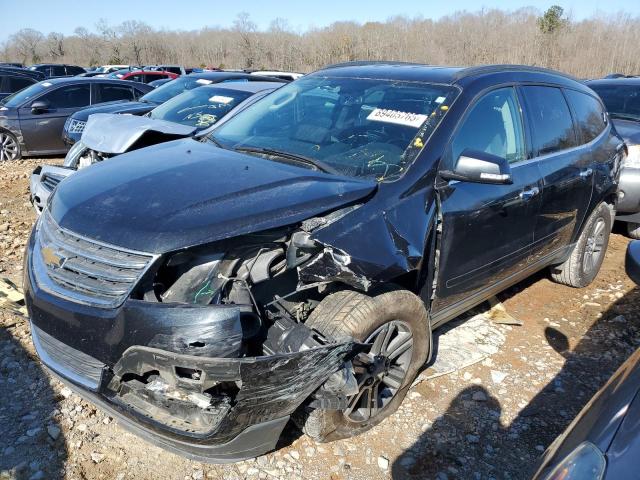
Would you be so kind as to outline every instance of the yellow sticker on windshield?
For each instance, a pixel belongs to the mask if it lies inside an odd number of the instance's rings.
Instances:
[[[395,124],[413,127],[414,128],[418,128],[428,119],[427,115],[392,110],[388,109],[380,109],[376,108],[368,115],[367,120],[376,121]]]

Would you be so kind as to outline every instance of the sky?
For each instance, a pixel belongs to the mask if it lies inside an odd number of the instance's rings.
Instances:
[[[394,15],[419,16],[436,19],[460,10],[477,11],[483,8],[499,8],[505,10],[513,10],[530,5],[543,11],[553,4],[559,4],[576,20],[590,17],[598,12],[615,13],[623,11],[640,17],[640,0],[525,0],[521,1],[497,0],[462,0],[458,1],[408,0],[227,0],[60,0],[0,0],[0,9],[3,19],[0,31],[0,41],[4,41],[13,33],[23,28],[32,28],[46,33],[54,31],[69,35],[80,25],[92,30],[99,19],[104,18],[111,24],[116,25],[126,20],[140,20],[156,28],[179,30],[194,30],[209,26],[229,27],[238,13],[247,11],[261,30],[267,28],[271,20],[278,17],[286,19],[295,31],[304,31],[312,27],[322,27],[337,21],[383,21]]]

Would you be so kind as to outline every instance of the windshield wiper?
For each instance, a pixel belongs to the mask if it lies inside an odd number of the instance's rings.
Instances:
[[[216,147],[224,149],[223,145],[218,141],[215,138],[211,133],[210,135],[206,135],[204,138],[204,140],[208,141],[214,144]]]
[[[323,162],[312,158],[297,154],[273,149],[254,147],[235,147],[235,151],[250,153],[255,153],[280,157],[282,158],[289,159],[312,166],[323,172],[338,175],[342,175],[336,169]]]
[[[620,113],[610,112],[609,114],[611,118],[616,118],[625,120],[640,121],[640,116],[635,115],[631,114]]]

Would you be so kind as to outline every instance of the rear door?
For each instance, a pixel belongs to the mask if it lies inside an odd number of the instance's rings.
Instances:
[[[447,184],[438,188],[442,215],[442,231],[436,296],[432,308],[436,324],[466,310],[493,289],[502,289],[501,285],[524,270],[534,237],[534,227],[540,207],[541,188],[540,175],[536,162],[528,159],[522,115],[519,100],[514,87],[505,87],[494,90],[480,98],[462,120],[445,155],[444,168],[450,168],[464,150],[469,149],[496,155],[508,160],[512,171],[513,184],[501,185],[450,180]]]
[[[67,150],[62,140],[62,131],[67,117],[73,113],[90,105],[90,82],[84,82],[75,84],[66,84],[49,91],[39,97],[28,102],[19,109],[20,126],[28,152],[53,153],[61,153]],[[30,105],[35,101],[44,101],[48,103],[48,108],[42,112],[33,112]]]
[[[593,167],[592,153],[590,148],[581,146],[570,109],[562,90],[552,86],[522,86],[521,91],[526,105],[527,117],[530,126],[533,152],[541,172],[543,184],[541,212],[535,227],[534,241],[531,262],[540,261],[558,254],[571,242],[583,221],[590,202],[593,185]]]

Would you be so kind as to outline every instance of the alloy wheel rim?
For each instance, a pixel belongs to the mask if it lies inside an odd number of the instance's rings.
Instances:
[[[360,353],[352,362],[359,389],[358,393],[348,398],[347,408],[342,412],[348,420],[357,423],[365,422],[379,414],[392,400],[396,396],[406,377],[413,353],[413,337],[410,327],[404,322],[395,320],[386,323],[374,331],[364,342],[372,344],[368,352]]]
[[[0,161],[6,161],[13,160],[17,157],[18,151],[18,147],[17,143],[12,136],[4,133],[0,133]]]
[[[605,232],[606,225],[604,219],[598,218],[590,236],[587,239],[586,247],[583,262],[583,271],[586,273],[592,272],[593,270],[600,260],[604,252]]]

